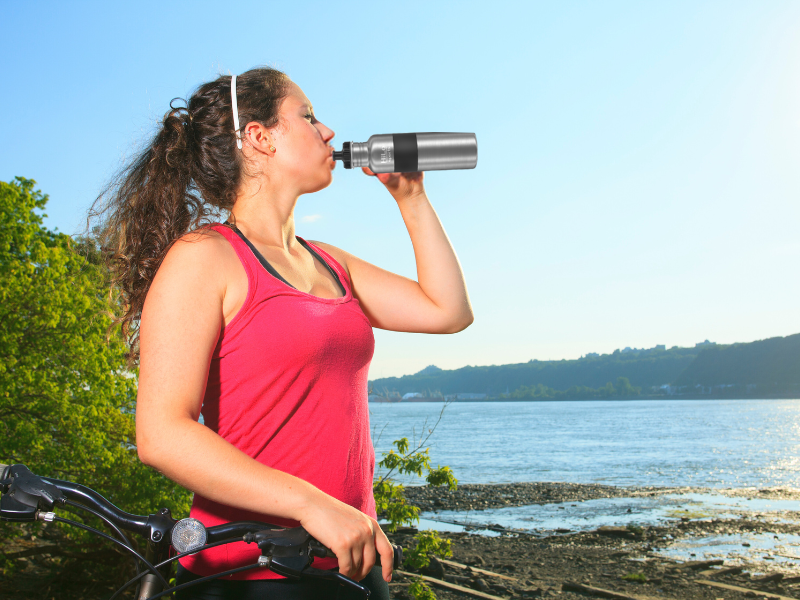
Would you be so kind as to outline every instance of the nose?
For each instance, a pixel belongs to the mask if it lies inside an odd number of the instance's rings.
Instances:
[[[319,132],[326,144],[335,136],[335,132],[322,123],[318,121],[317,124]]]

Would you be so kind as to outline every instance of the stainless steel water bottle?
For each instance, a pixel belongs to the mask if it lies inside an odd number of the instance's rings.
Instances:
[[[365,143],[344,142],[341,151],[334,151],[333,160],[342,160],[345,168],[369,167],[374,173],[395,173],[440,170],[471,169],[477,166],[477,141],[475,133],[432,133],[383,134],[373,135]]]

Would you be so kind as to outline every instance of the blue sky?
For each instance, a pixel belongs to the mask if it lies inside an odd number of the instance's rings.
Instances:
[[[455,337],[378,332],[371,377],[408,374],[434,363],[442,368],[566,358],[628,346],[691,345],[706,338],[726,344],[800,332],[800,227],[800,3],[794,2],[349,2],[262,2],[4,3],[0,59],[6,78],[0,98],[0,179],[32,177],[50,197],[47,224],[69,233],[81,232],[87,208],[109,177],[148,139],[173,97],[186,97],[201,82],[264,63],[282,69],[306,91],[320,119],[337,132],[334,143],[364,141],[375,132],[472,131],[479,137],[479,164],[475,170],[427,174],[427,189],[461,259],[474,305],[476,323]],[[413,250],[392,199],[375,180],[339,167],[332,187],[299,200],[299,235],[332,243],[383,267],[414,277]]]

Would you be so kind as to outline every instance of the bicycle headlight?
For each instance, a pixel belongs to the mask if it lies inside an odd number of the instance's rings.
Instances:
[[[207,538],[207,533],[205,527],[199,520],[191,518],[184,518],[177,522],[174,526],[171,533],[171,545],[180,553],[189,552],[205,545]]]

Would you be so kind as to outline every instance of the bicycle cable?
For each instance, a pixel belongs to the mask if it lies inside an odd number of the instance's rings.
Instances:
[[[186,556],[198,553],[206,549],[233,542],[242,541],[242,537],[238,537],[234,538],[230,538],[209,544],[194,550],[188,551],[177,555],[154,565],[156,569],[158,569],[174,561]],[[147,572],[142,573],[137,573],[137,576],[128,581],[111,596],[108,600],[114,600],[119,594],[142,578]]]
[[[130,541],[120,529],[111,521],[100,513],[91,508],[67,499],[63,501],[65,505],[81,509],[94,515],[106,523],[109,527],[115,531],[125,544],[129,547],[133,547]],[[141,573],[138,560],[134,559],[134,563],[137,577]]]
[[[163,591],[155,595],[148,598],[147,600],[156,600],[164,596],[181,590],[188,587],[213,579],[256,568],[262,567],[263,566],[257,563],[255,564],[229,570],[221,573],[200,578]]]
[[[73,520],[63,518],[55,516],[53,519],[54,522],[60,522],[75,526],[100,536],[120,546],[137,557],[157,577],[165,588],[169,587],[168,583],[157,569],[139,553],[132,548],[128,547],[123,542],[96,529]]]

